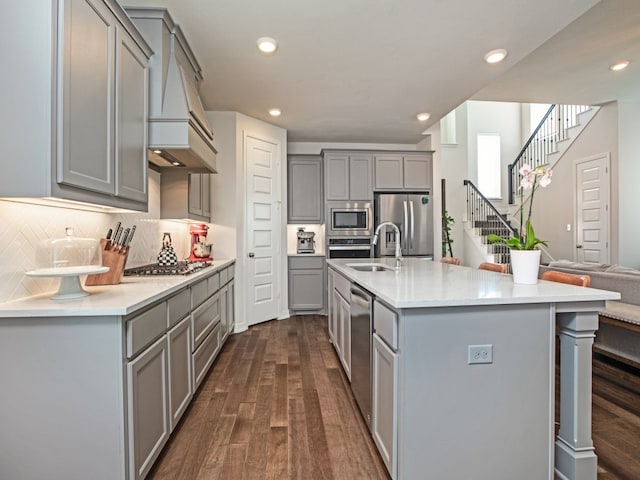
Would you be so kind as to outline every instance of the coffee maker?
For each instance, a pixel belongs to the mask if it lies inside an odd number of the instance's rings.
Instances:
[[[191,224],[189,228],[191,239],[190,255],[187,260],[194,261],[198,261],[202,262],[207,261],[212,261],[211,253],[213,245],[205,243],[206,238],[209,227],[205,224]]]
[[[299,227],[297,233],[297,254],[310,253],[315,253],[315,242],[314,240],[315,232],[306,232],[304,227]]]

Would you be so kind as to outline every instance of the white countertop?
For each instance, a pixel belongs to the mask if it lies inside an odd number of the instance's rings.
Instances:
[[[537,303],[550,303],[616,300],[620,299],[619,293],[540,280],[537,285],[526,285],[514,284],[511,275],[475,269],[470,267],[450,265],[419,258],[403,258],[401,268],[397,270],[373,272],[358,271],[345,265],[351,263],[381,263],[395,267],[395,259],[390,257],[371,259],[328,259],[327,264],[334,268],[350,280],[358,284],[386,303],[396,308],[407,308]]]
[[[186,275],[164,276],[125,276],[120,284],[88,287],[83,288],[91,294],[82,298],[63,301],[49,298],[54,292],[4,303],[0,303],[0,318],[17,317],[79,316],[106,316],[115,315],[120,316],[127,315],[146,306],[203,278],[210,276],[235,261],[232,259],[213,260],[211,266],[194,273]]]

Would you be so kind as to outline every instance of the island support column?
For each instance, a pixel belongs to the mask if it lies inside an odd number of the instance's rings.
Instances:
[[[560,346],[560,428],[555,447],[555,472],[562,480],[597,480],[597,460],[591,435],[592,417],[592,348],[595,332],[598,328],[598,310],[585,311],[587,304],[578,306],[569,304],[559,305],[556,320],[559,328]],[[572,306],[581,311],[566,312]],[[604,309],[603,304],[599,310]]]

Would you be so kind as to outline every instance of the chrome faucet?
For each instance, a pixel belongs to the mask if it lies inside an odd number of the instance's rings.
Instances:
[[[401,253],[401,236],[400,231],[397,225],[390,221],[386,221],[379,224],[376,229],[374,235],[373,241],[373,245],[376,245],[379,237],[379,233],[382,227],[388,226],[392,226],[394,228],[396,235],[395,253],[396,263],[396,268],[399,268],[401,265],[402,254]]]

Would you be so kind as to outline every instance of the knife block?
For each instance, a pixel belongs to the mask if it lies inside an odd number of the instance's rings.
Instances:
[[[107,243],[107,239],[101,239],[100,243],[102,250],[102,265],[110,268],[109,271],[104,273],[88,275],[84,286],[108,285],[112,285],[121,283],[128,254],[129,249],[128,247],[120,251],[106,250],[105,247]]]

